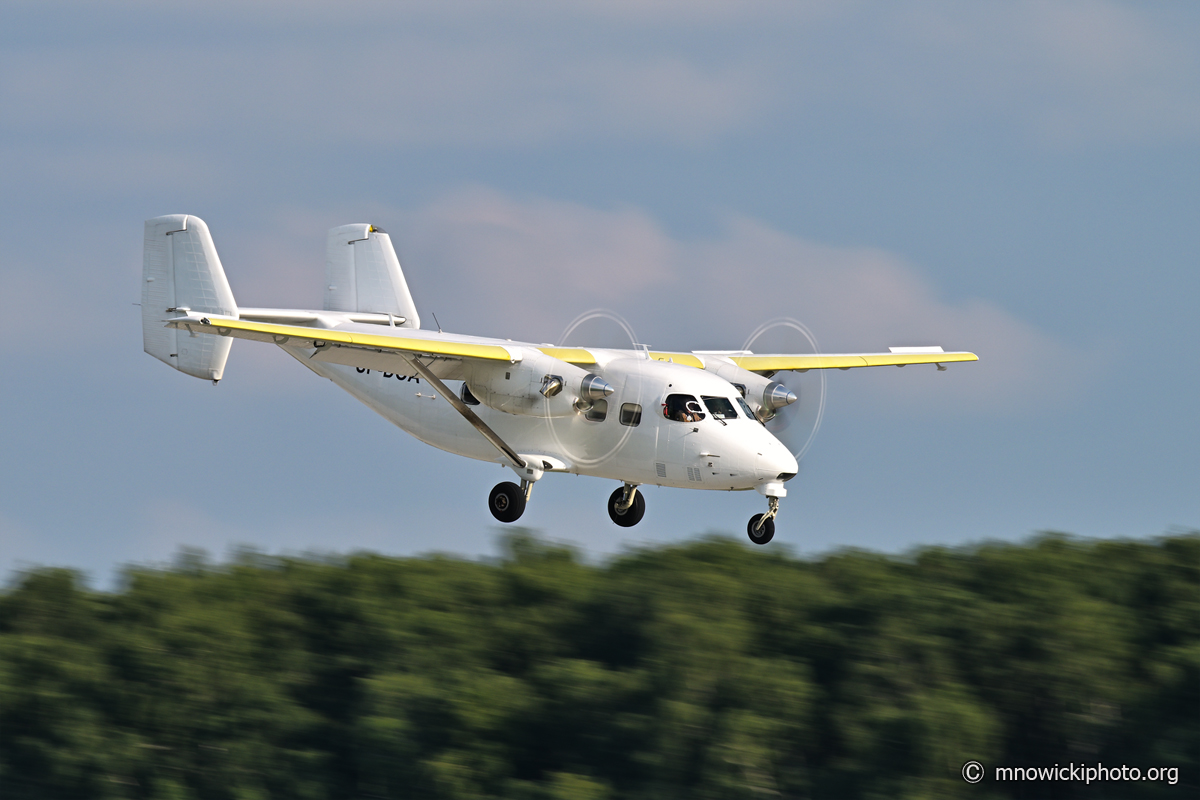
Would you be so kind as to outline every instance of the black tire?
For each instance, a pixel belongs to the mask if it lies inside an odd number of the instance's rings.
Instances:
[[[640,491],[636,492],[633,502],[629,508],[624,511],[618,510],[617,505],[622,499],[624,492],[624,488],[618,488],[610,497],[608,501],[608,512],[613,522],[622,527],[631,527],[639,523],[645,514],[645,501],[643,495]]]
[[[489,496],[489,509],[494,517],[500,522],[509,523],[517,521],[522,515],[526,506],[526,500],[524,494],[519,486],[510,482],[502,482],[494,487]]]
[[[775,528],[774,519],[767,519],[762,525],[761,529],[756,532],[755,527],[764,514],[756,514],[750,520],[747,527],[747,533],[751,541],[758,545],[764,545],[770,542],[774,536]]]

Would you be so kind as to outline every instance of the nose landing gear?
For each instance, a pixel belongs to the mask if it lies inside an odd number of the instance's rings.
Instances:
[[[608,501],[608,510],[610,517],[615,524],[624,527],[631,527],[640,522],[645,512],[645,501],[643,495],[637,491],[637,485],[626,483],[623,487],[614,491]]]
[[[779,502],[779,497],[768,497],[768,512],[764,514],[757,514],[750,518],[747,528],[748,536],[752,542],[758,545],[765,545],[771,541],[775,533],[774,517],[778,514]]]

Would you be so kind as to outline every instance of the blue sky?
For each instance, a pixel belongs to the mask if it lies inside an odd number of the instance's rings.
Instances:
[[[978,352],[981,362],[947,370],[861,370],[829,375],[825,422],[785,500],[775,541],[807,554],[847,546],[899,551],[921,544],[1019,538],[1047,528],[1089,536],[1151,536],[1200,525],[1200,425],[1196,417],[1200,223],[1200,11],[1193,5],[1084,2],[710,3],[219,3],[189,6],[7,2],[0,32],[0,325],[6,341],[0,499],[0,571],[38,564],[75,565],[103,584],[118,564],[164,562],[183,545],[221,555],[240,544],[269,551],[494,552],[496,531],[484,498],[505,473],[421,445],[275,349],[237,342],[219,388],[176,374],[142,352],[137,308],[143,219],[192,212],[208,221],[239,304],[319,307],[326,229],[346,222],[372,222],[391,232],[423,318],[460,332],[552,341],[584,310],[610,308],[657,348],[737,348],[763,320],[786,316],[805,321],[828,352],[931,343]],[[646,520],[627,532],[606,519],[607,481],[554,475],[540,485],[522,523],[598,555],[715,531],[740,536],[759,496],[649,489]],[[620,332],[597,326],[593,335],[616,344]]]

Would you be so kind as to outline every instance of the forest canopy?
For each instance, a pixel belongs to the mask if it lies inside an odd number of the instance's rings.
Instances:
[[[74,571],[38,568],[18,575],[0,595],[0,796],[7,798],[412,798],[1065,797],[1195,797],[1200,759],[1200,533],[1144,541],[1094,541],[1047,534],[1027,543],[924,548],[899,557],[851,550],[809,560],[720,538],[635,550],[594,565],[570,550],[519,531],[507,538],[501,559],[475,561],[439,556],[396,558],[373,555],[289,558],[244,553],[221,565],[190,554],[166,569],[129,568],[116,592],[92,590]],[[1178,768],[1178,782],[999,783],[993,766],[1048,766],[1071,763]],[[987,765],[986,780],[970,786],[959,773],[968,759]]]

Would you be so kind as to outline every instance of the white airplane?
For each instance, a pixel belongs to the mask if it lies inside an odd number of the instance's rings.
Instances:
[[[144,351],[179,371],[218,383],[234,337],[275,344],[321,377],[327,378],[411,435],[442,450],[511,467],[519,483],[502,482],[491,490],[488,506],[495,519],[509,523],[521,518],[535,483],[549,473],[574,473],[620,481],[607,504],[612,521],[623,528],[638,524],[645,512],[642,485],[729,491],[755,490],[767,498],[767,512],[754,515],[746,526],[750,541],[762,545],[772,540],[784,484],[798,473],[796,457],[763,424],[799,398],[772,377],[779,371],[923,364],[978,360],[971,352],[945,352],[939,347],[891,348],[889,353],[837,354],[755,354],[748,351],[665,352],[550,346],[421,329],[420,319],[388,234],[369,224],[344,225],[328,231],[327,280],[322,310],[238,308],[205,222],[192,215],[167,215],[145,222],[142,305]]]

